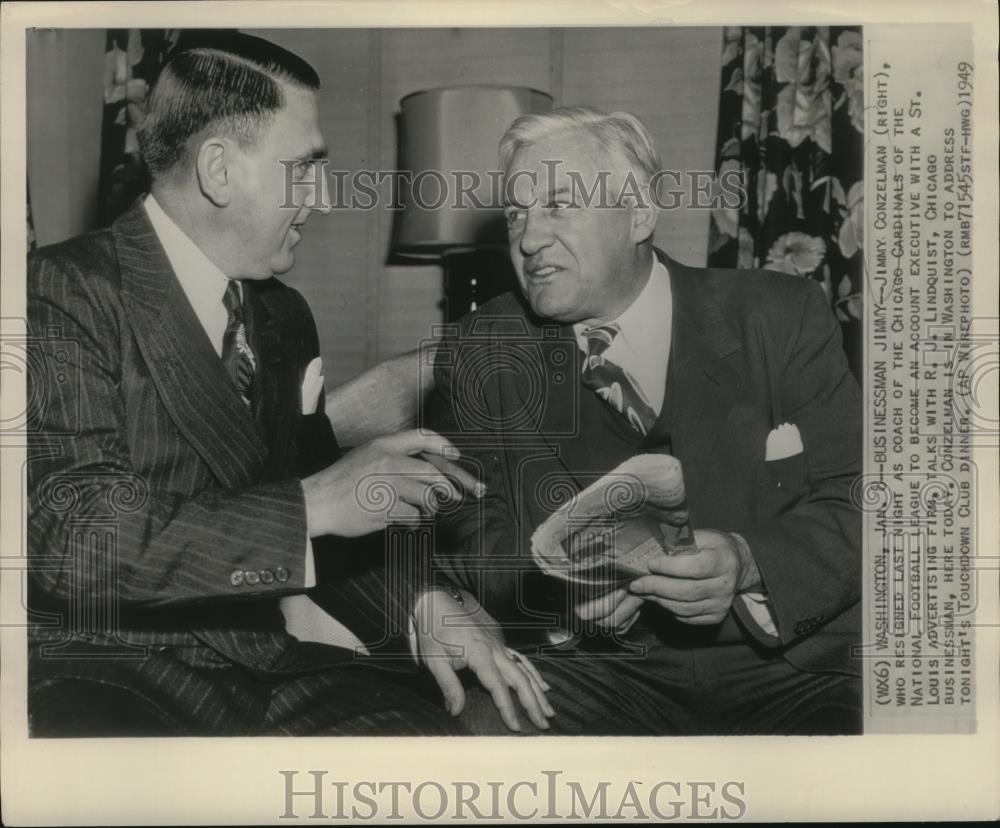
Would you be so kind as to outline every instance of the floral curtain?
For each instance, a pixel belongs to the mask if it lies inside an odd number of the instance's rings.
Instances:
[[[844,330],[844,344],[852,370],[859,377],[861,352],[863,189],[863,77],[861,28],[832,27],[729,27],[725,30],[716,165],[720,177],[733,169],[741,172],[746,198],[738,208],[719,207],[712,212],[709,246],[709,266],[773,269],[820,281]]]
[[[181,30],[159,29],[108,29],[103,72],[104,106],[102,125],[99,188],[101,223],[108,224],[124,211],[136,197],[148,189],[148,173],[142,161],[136,137],[136,130],[144,114],[148,94],[171,50],[176,47]]]
[[[37,242],[31,209],[30,189],[26,188],[26,225],[27,249],[29,252],[37,249]]]

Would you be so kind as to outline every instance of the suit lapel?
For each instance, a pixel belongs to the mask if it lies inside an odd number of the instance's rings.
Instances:
[[[740,381],[739,373],[732,363],[731,356],[741,348],[740,339],[731,328],[713,298],[702,272],[668,259],[672,296],[672,324],[671,363],[673,390],[673,406],[669,413],[671,441],[674,452],[686,466],[706,464],[730,413]]]
[[[501,406],[505,420],[516,418],[519,426],[508,431],[501,429],[500,438],[514,447],[524,442],[517,433],[539,438],[571,480],[576,481],[574,458],[570,457],[574,440],[567,438],[578,430],[579,414],[577,396],[580,390],[578,349],[572,326],[548,324],[540,327],[528,320],[529,338],[516,337],[508,345],[501,336],[496,342],[496,366],[509,366],[504,374],[511,377],[510,382],[500,382]],[[551,358],[558,349],[563,358]]]
[[[254,386],[254,408],[257,425],[267,444],[270,461],[274,474],[281,477],[294,467],[294,427],[300,413],[301,404],[300,377],[292,367],[298,364],[295,348],[296,343],[282,334],[266,283],[245,283],[249,312],[249,338],[258,362],[257,376]]]
[[[122,280],[121,294],[128,321],[160,399],[174,423],[224,487],[236,487],[258,479],[266,459],[266,449],[253,424],[252,417],[235,392],[231,382],[172,269],[141,203],[137,201],[112,227]]]

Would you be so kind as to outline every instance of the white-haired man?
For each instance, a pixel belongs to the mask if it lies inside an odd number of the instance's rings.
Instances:
[[[501,163],[506,174],[509,241],[521,293],[503,295],[463,320],[458,336],[442,348],[427,425],[454,435],[487,483],[489,496],[443,517],[435,554],[436,587],[422,594],[419,607],[431,620],[419,643],[429,665],[450,692],[449,709],[461,710],[466,700],[460,684],[446,681],[450,670],[477,656],[478,636],[506,634],[511,644],[552,638],[551,617],[586,620],[568,648],[531,650],[547,685],[547,714],[553,732],[610,734],[849,733],[860,729],[860,678],[850,645],[859,641],[860,515],[849,494],[860,467],[860,397],[842,350],[839,329],[818,284],[779,273],[688,268],[653,246],[658,200],[646,189],[661,168],[649,132],[635,116],[573,107],[515,120],[500,143]],[[670,453],[682,461],[697,551],[651,562],[650,573],[607,595],[566,608],[564,594],[531,563],[530,536],[558,504],[544,494],[555,484],[581,488],[638,453]],[[488,733],[495,724],[478,702],[465,712],[470,728]],[[566,381],[567,360],[554,354],[568,343],[575,344],[580,372]],[[453,616],[465,615],[476,624],[456,627]]]

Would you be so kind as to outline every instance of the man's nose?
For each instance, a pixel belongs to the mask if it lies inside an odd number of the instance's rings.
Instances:
[[[523,255],[532,256],[552,243],[552,235],[547,218],[539,210],[527,210],[522,231],[518,241],[519,248]]]
[[[311,211],[324,215],[329,214],[332,210],[325,163],[320,163],[313,166],[315,181],[314,186],[310,187],[305,206]]]

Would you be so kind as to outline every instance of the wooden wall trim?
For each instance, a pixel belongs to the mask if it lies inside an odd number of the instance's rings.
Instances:
[[[366,317],[364,357],[366,368],[373,366],[378,361],[381,329],[381,307],[382,277],[385,260],[384,240],[380,221],[374,219],[367,222],[367,249],[365,281],[365,313]],[[368,31],[368,58],[366,160],[369,169],[377,169],[381,161],[382,121],[381,117],[382,69],[382,30],[374,29]]]
[[[550,29],[549,38],[549,93],[553,96],[554,106],[558,107],[563,105],[565,62],[565,35],[563,29]]]

